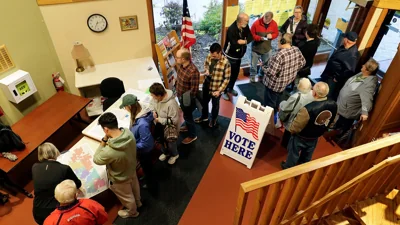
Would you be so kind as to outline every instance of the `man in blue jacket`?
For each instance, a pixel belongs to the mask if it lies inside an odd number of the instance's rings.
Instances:
[[[329,90],[328,98],[336,101],[340,91],[346,82],[348,78],[355,74],[356,65],[360,57],[356,43],[358,37],[357,33],[353,32],[348,32],[344,34],[343,44],[332,54],[328,61],[325,69],[321,75],[321,80],[325,82],[329,85]]]

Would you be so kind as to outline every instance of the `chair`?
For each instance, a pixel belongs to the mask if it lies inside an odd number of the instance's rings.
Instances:
[[[100,91],[102,96],[106,98],[107,98],[103,103],[103,111],[105,111],[114,103],[118,100],[125,91],[123,82],[119,79],[114,77],[110,77],[103,80],[100,85]]]

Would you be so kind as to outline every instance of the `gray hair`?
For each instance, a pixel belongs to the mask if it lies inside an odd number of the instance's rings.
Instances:
[[[61,182],[61,183],[57,185],[54,192],[55,194],[55,198],[59,203],[64,204],[68,204],[74,202],[77,196],[77,192],[78,192],[75,182],[71,180],[68,179]]]
[[[265,17],[269,15],[272,19],[273,17],[273,12],[271,11],[267,11],[264,15],[264,17]]]
[[[250,17],[245,13],[242,12],[238,14],[237,17],[236,22],[238,23],[242,21],[244,19]]]
[[[303,12],[303,7],[300,5],[298,5],[294,7],[294,10],[299,9]]]
[[[314,88],[313,88],[316,94],[319,98],[323,98],[327,96],[329,92],[329,87],[327,83],[323,82],[317,82],[314,86]]]
[[[46,142],[44,143],[38,147],[38,159],[40,162],[46,160],[51,159],[56,160],[60,153],[59,151],[52,143]]]
[[[379,65],[379,64],[375,59],[371,58],[365,63],[366,70],[371,73],[375,72],[378,69]]]
[[[301,78],[298,83],[297,88],[302,94],[306,94],[311,90],[312,86],[310,80],[307,78]]]

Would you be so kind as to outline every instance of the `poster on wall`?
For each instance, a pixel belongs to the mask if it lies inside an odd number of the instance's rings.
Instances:
[[[274,0],[246,0],[245,3],[245,7],[244,12],[250,16],[260,16],[264,14],[265,12],[270,11],[274,13],[273,19],[277,22],[278,26],[281,26],[288,18],[289,17],[293,15],[293,8],[294,8],[296,4],[296,0],[282,0],[278,1]]]

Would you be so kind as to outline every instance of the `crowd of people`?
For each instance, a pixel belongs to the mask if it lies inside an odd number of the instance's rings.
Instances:
[[[321,76],[322,80],[313,85],[308,78],[320,42],[316,25],[308,24],[301,6],[295,6],[294,15],[287,19],[279,31],[272,12],[267,12],[249,28],[248,24],[249,16],[241,12],[234,23],[228,28],[224,47],[217,43],[212,44],[208,55],[204,62],[205,76],[202,91],[199,91],[200,73],[192,61],[189,50],[182,48],[176,52],[177,72],[176,95],[159,83],[152,84],[149,89],[152,99],[150,103],[140,102],[136,95],[130,94],[124,95],[120,108],[129,112],[131,120],[130,127],[120,129],[116,116],[109,112],[102,114],[97,121],[105,133],[94,155],[93,162],[98,165],[106,165],[109,182],[109,186],[124,207],[118,214],[122,218],[137,217],[142,206],[140,185],[136,169],[139,160],[145,176],[145,184],[141,187],[154,188],[158,185],[153,174],[152,150],[158,146],[162,152],[158,159],[174,165],[179,157],[177,140],[180,132],[188,133],[181,144],[189,144],[197,140],[196,123],[207,123],[211,129],[217,125],[221,97],[225,100],[230,100],[229,94],[239,95],[233,88],[239,74],[241,59],[246,52],[247,44],[252,42],[250,81],[255,83],[257,74],[265,89],[263,105],[271,107],[277,115],[276,128],[283,124],[284,132],[281,145],[288,150],[287,159],[280,164],[285,169],[310,161],[319,138],[331,127],[345,132],[358,120],[366,120],[373,105],[373,98],[378,81],[375,75],[379,65],[373,58],[369,59],[357,74],[355,70],[360,55],[355,44],[358,37],[356,33],[350,32],[344,34],[343,44],[329,58],[326,69]],[[36,222],[41,225],[66,224],[73,220],[77,224],[104,224],[107,220],[107,214],[101,205],[90,199],[77,199],[83,193],[82,184],[70,167],[55,161],[61,152],[51,143],[43,143],[38,150],[39,162],[32,167],[34,188],[33,215]],[[193,118],[193,111],[198,107],[195,102],[200,100],[201,104],[201,117]],[[290,85],[293,90],[291,95],[286,101],[281,101],[283,93]],[[273,54],[271,42],[278,37],[278,50]],[[184,122],[180,124],[179,105],[175,98],[177,96],[183,115]],[[258,70],[258,63],[261,58],[262,64]],[[210,100],[212,107],[210,116],[209,107]],[[30,194],[22,189],[25,194]]]

